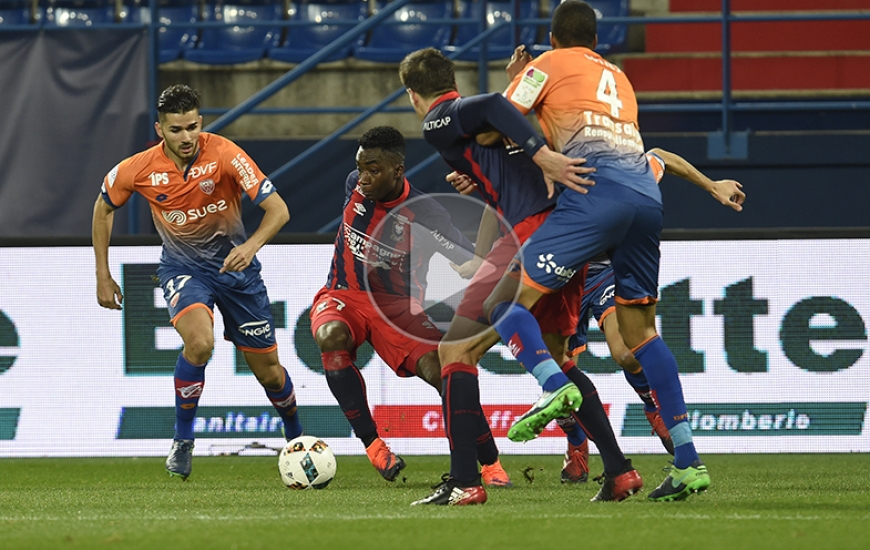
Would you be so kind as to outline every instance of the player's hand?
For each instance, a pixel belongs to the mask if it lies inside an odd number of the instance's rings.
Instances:
[[[471,279],[479,268],[483,261],[482,257],[475,255],[472,259],[460,265],[450,262],[450,266],[464,279]]]
[[[454,171],[447,175],[445,179],[461,194],[466,195],[470,194],[477,189],[477,184],[475,184],[469,176]]]
[[[729,207],[738,212],[742,211],[746,195],[742,190],[742,184],[734,180],[719,180],[713,182],[713,186],[711,193],[716,200],[722,204]]]
[[[110,275],[106,277],[98,277],[97,282],[97,297],[99,305],[104,308],[118,310],[122,309],[123,296],[120,287]]]
[[[249,267],[257,251],[253,245],[249,241],[233,248],[225,259],[222,267],[219,272],[222,274],[228,272],[240,272]]]
[[[578,193],[585,194],[589,191],[584,187],[596,185],[594,181],[583,177],[583,175],[595,172],[595,168],[582,166],[586,163],[586,158],[572,158],[560,153],[551,150],[545,146],[538,150],[532,159],[542,169],[548,192],[548,199],[554,195],[554,182],[559,182]]]
[[[532,59],[532,57],[526,50],[524,45],[519,45],[514,51],[510,60],[506,68],[507,77],[511,81],[519,74]]]

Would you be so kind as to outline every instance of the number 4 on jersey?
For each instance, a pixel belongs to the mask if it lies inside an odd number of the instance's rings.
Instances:
[[[622,108],[622,101],[618,98],[616,82],[613,74],[610,70],[604,69],[599,82],[596,95],[598,100],[610,106],[610,113],[613,118],[618,118],[620,109]]]

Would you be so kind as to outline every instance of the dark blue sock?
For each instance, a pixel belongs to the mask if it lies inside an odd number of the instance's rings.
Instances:
[[[205,365],[197,366],[192,364],[180,353],[177,360],[174,373],[175,395],[175,412],[176,418],[174,439],[194,439],[193,432],[193,422],[195,418],[199,400],[202,394],[205,378],[204,373]]]
[[[562,371],[549,352],[541,334],[540,327],[532,314],[523,305],[504,302],[495,306],[491,313],[491,319],[496,320],[494,327],[503,341],[526,370],[535,376],[544,391],[556,391],[570,381]]]
[[[281,389],[275,390],[264,388],[267,396],[282,419],[284,423],[285,439],[290,440],[302,435],[303,429],[299,418],[294,387],[290,377],[286,370],[282,368],[284,375],[284,383]]]
[[[639,372],[633,373],[623,370],[624,377],[640,397],[644,404],[644,410],[647,412],[654,412],[657,408],[651,393],[648,381],[642,368]]]
[[[572,446],[580,446],[587,438],[585,432],[581,429],[573,415],[566,418],[560,418],[556,420],[557,423],[566,435],[569,442]]]
[[[367,400],[366,387],[365,382],[358,367],[354,364],[349,351],[343,350],[322,352],[321,355],[325,371],[327,384],[352,428],[356,437],[360,439],[366,448],[377,439],[378,435],[377,427],[373,419]]]
[[[668,347],[660,337],[656,336],[633,353],[642,366],[660,409],[661,416],[672,437],[675,446],[674,461],[675,467],[683,469],[691,465],[699,457],[692,441],[691,429],[687,421],[687,412],[675,358]]]
[[[478,436],[480,429],[480,417],[482,413],[480,403],[478,378],[476,372],[469,372],[467,368],[460,369],[446,369],[442,381],[442,409],[446,434],[450,445],[450,477],[466,484],[479,484],[478,461]],[[460,364],[454,362],[451,367]]]

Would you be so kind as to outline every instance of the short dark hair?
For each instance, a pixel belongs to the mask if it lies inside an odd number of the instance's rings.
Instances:
[[[181,114],[200,109],[200,99],[197,91],[186,85],[180,84],[176,84],[165,89],[160,95],[157,102],[157,110],[160,115],[164,115],[170,113]]]
[[[403,85],[426,99],[435,97],[451,91],[456,90],[454,67],[453,61],[449,59],[437,49],[429,47],[409,53],[401,62],[399,68],[399,76]]]
[[[360,137],[358,143],[365,150],[378,148],[385,152],[391,153],[398,156],[401,164],[405,157],[405,139],[401,132],[395,128],[390,126],[379,126],[371,128]]]
[[[551,26],[552,35],[558,42],[561,47],[575,47],[579,46],[591,48],[594,46],[597,30],[597,23],[595,11],[588,3],[578,0],[565,0],[555,8],[553,15]]]

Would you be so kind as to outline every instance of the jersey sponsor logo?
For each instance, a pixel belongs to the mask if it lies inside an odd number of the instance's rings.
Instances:
[[[109,188],[112,188],[116,180],[119,169],[119,164],[113,167],[107,175],[106,179]]]
[[[451,122],[451,116],[447,116],[442,118],[438,119],[431,120],[423,123],[423,131],[429,131],[442,128],[446,126]]]
[[[438,244],[447,250],[451,250],[455,248],[455,244],[446,237],[441,234],[437,229],[430,231],[430,234]]]
[[[205,194],[210,195],[214,192],[215,188],[215,182],[211,179],[206,179],[199,182],[199,187]]]
[[[362,203],[355,203],[353,208],[356,214],[362,216],[368,211]]]
[[[190,168],[189,176],[194,179],[199,177],[213,173],[217,167],[217,162],[215,161],[204,165],[194,166]]]
[[[536,265],[539,269],[543,269],[548,274],[554,273],[561,279],[567,280],[573,277],[578,271],[558,264],[554,260],[554,254],[550,253],[548,255],[540,254]]]
[[[231,164],[238,172],[240,179],[240,184],[246,192],[259,183],[253,167],[246,157],[243,154],[239,153],[232,159]]]
[[[238,327],[239,332],[246,337],[257,336],[269,336],[272,330],[268,320],[263,320],[259,321],[255,321],[243,324]]]
[[[532,66],[523,76],[509,99],[516,104],[528,109],[531,109],[540,95],[548,78],[548,74]]]
[[[168,173],[161,173],[153,172],[148,176],[151,181],[152,186],[164,185],[168,185],[169,181]]]
[[[184,211],[178,210],[163,212],[163,217],[167,222],[178,226],[182,226],[189,222],[204,218],[210,214],[216,213],[227,209],[226,201],[222,199],[216,203],[212,203],[205,206],[191,209]]]
[[[390,270],[393,266],[401,269],[407,253],[401,250],[391,247],[345,223],[344,228],[344,234],[346,245],[356,259],[370,266]]]
[[[599,300],[599,305],[605,305],[609,301],[613,299],[615,295],[615,285],[610,285],[606,287]]]

